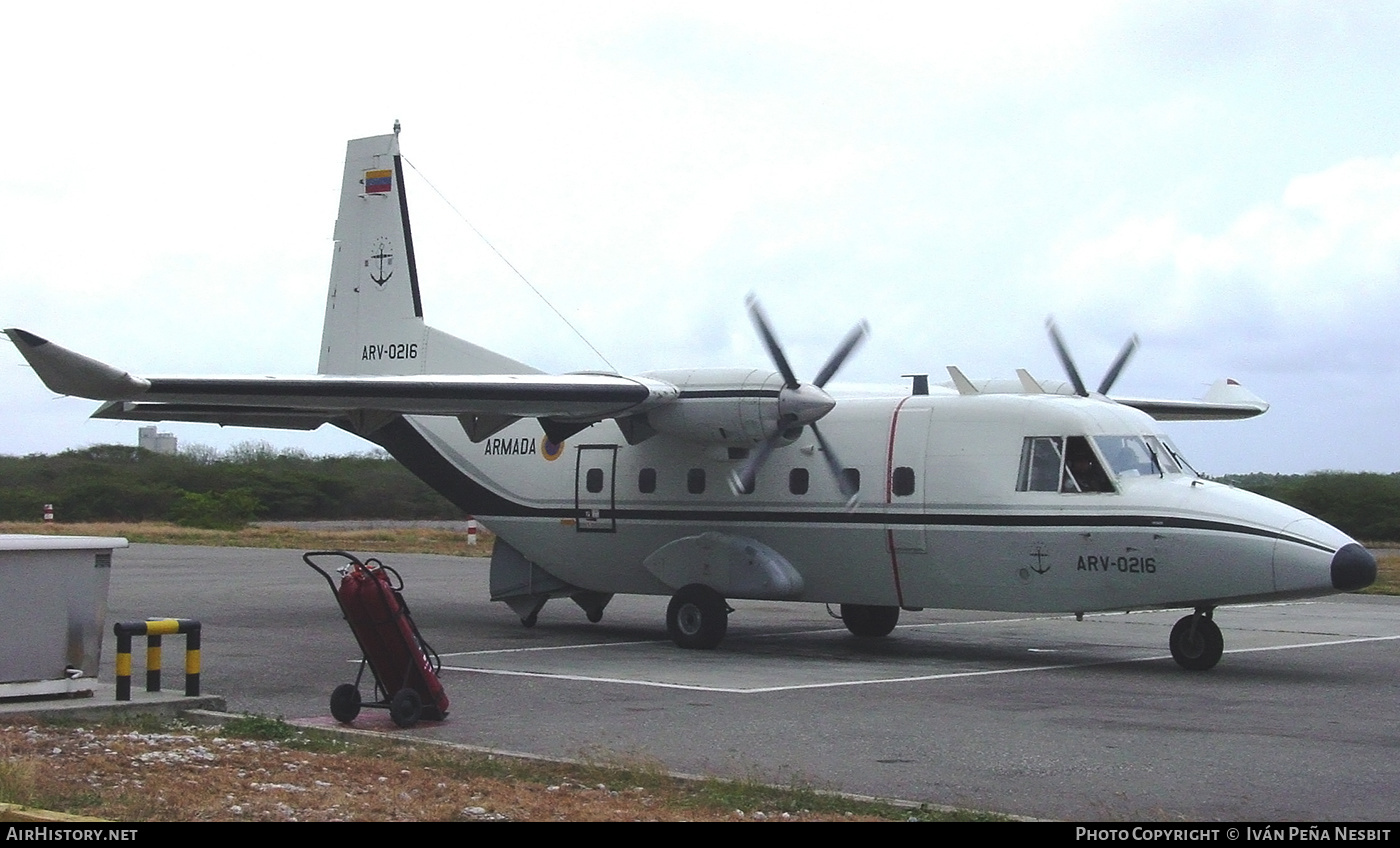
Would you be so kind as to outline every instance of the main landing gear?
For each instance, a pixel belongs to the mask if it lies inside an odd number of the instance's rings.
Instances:
[[[1219,628],[1212,620],[1213,608],[1200,608],[1193,614],[1181,618],[1172,629],[1169,640],[1170,650],[1175,661],[1183,668],[1194,671],[1204,671],[1213,668],[1221,658],[1223,651],[1223,636]]]
[[[891,633],[897,624],[901,608],[894,606],[879,606],[852,604],[840,604],[840,617],[850,633],[857,637],[868,638],[884,637]]]
[[[679,647],[691,649],[714,649],[722,639],[727,629],[727,615],[732,611],[724,598],[715,590],[702,584],[690,584],[677,591],[670,602],[667,612],[667,629],[672,638]]]

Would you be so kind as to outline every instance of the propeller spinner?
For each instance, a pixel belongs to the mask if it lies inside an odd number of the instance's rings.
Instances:
[[[736,493],[752,492],[757,474],[775,448],[785,439],[791,438],[794,429],[809,425],[819,444],[824,458],[843,495],[852,499],[856,494],[842,473],[842,466],[834,451],[821,433],[816,422],[835,407],[835,401],[822,389],[869,334],[868,324],[862,320],[847,334],[811,383],[804,385],[796,377],[763,309],[755,296],[750,295],[746,301],[752,320],[775,366],[784,379],[784,386],[779,395],[779,429],[753,452],[743,466],[732,473],[730,483]]]

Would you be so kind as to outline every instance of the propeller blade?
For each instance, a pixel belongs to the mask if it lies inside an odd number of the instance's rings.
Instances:
[[[857,492],[850,486],[843,473],[844,467],[829,444],[822,435],[817,425],[813,424],[811,429],[819,444],[829,469],[842,494],[848,498],[847,506],[853,506]]]
[[[755,296],[750,294],[746,300],[752,320],[760,334],[771,358],[784,379],[787,387],[797,389],[800,385],[771,328],[766,315]]]
[[[1046,326],[1056,352],[1076,391],[1079,396],[1087,397],[1089,394],[1062,338],[1052,318],[1047,320]]]
[[[847,334],[813,381],[814,385],[821,389],[842,366],[846,360],[865,339],[869,333],[868,322],[862,321]]]
[[[730,486],[735,494],[744,494],[752,492],[754,488],[757,474],[775,448],[782,434],[778,433],[761,444],[757,450],[751,453],[748,459],[741,468],[735,469],[730,476]]]
[[[1099,394],[1107,395],[1120,373],[1139,345],[1139,338],[1135,333],[1125,344],[1103,378],[1098,389]]]

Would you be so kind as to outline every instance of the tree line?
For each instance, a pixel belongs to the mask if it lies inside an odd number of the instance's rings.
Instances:
[[[375,519],[462,519],[462,512],[383,452],[315,458],[297,450],[277,450],[264,443],[243,443],[223,452],[197,445],[170,456],[127,445],[102,445],[65,451],[56,455],[0,456],[0,520],[29,521],[40,519],[45,504],[52,504],[58,521],[171,521],[192,526],[215,527],[241,526],[252,520]]]
[[[222,452],[196,444],[170,456],[127,445],[99,445],[50,455],[0,456],[0,520],[29,521],[40,519],[45,504],[53,504],[58,521],[169,521],[196,526],[238,526],[251,520],[380,519],[461,519],[462,512],[383,452],[315,457],[297,450],[277,450],[265,443],[252,441]],[[1400,474],[1328,472],[1299,475],[1253,474],[1224,476],[1218,480],[1290,504],[1335,526],[1355,538],[1370,541],[1400,541]]]
[[[1365,541],[1400,541],[1400,473],[1381,474],[1324,471],[1301,475],[1252,474],[1223,476],[1219,480],[1296,507],[1336,527],[1354,538]]]

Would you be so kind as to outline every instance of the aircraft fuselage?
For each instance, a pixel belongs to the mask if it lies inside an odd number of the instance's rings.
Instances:
[[[859,492],[851,510],[827,471],[816,443],[805,433],[776,451],[749,494],[734,494],[726,480],[743,452],[661,436],[630,446],[612,421],[600,422],[558,447],[548,442],[534,422],[520,422],[475,445],[452,418],[413,417],[383,444],[421,474],[424,461],[436,465],[426,478],[531,562],[574,587],[605,593],[671,594],[677,589],[644,564],[657,550],[681,537],[708,531],[760,542],[785,556],[802,580],[790,600],[867,605],[1065,612],[1215,604],[1336,592],[1333,556],[1353,541],[1341,532],[1287,505],[1200,478],[1171,464],[1113,474],[1109,491],[1017,491],[1029,439],[1037,437],[1162,436],[1154,421],[1139,411],[1098,399],[1048,395],[933,395],[843,401],[823,422],[823,431],[849,467],[859,474]],[[724,585],[724,575],[705,574],[709,582]]]

